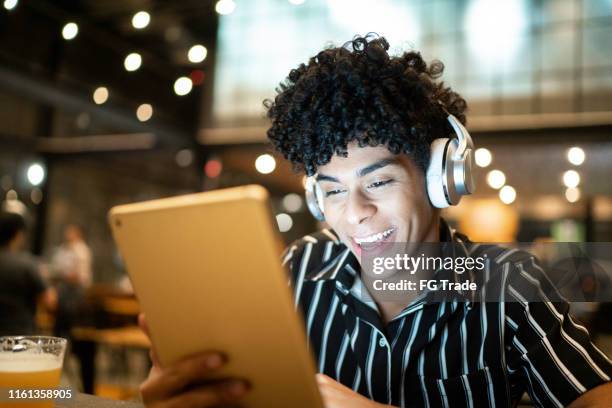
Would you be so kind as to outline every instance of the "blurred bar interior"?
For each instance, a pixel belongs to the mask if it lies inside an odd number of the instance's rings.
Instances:
[[[478,191],[444,216],[475,241],[612,241],[612,0],[509,0],[502,2],[479,0],[394,1],[390,0],[221,0],[217,1],[105,0],[2,0],[0,11],[0,196],[3,209],[25,214],[29,229],[29,249],[48,265],[48,280],[60,281],[61,252],[75,224],[91,252],[92,285],[85,285],[89,313],[71,327],[71,335],[81,343],[70,356],[65,382],[100,395],[123,399],[133,396],[148,369],[146,341],[135,326],[138,308],[105,219],[112,205],[250,183],[259,183],[270,189],[280,231],[286,243],[317,228],[303,201],[303,180],[266,145],[266,122],[262,100],[270,97],[291,68],[306,60],[325,44],[339,45],[356,35],[374,31],[386,37],[395,51],[418,49],[428,61],[439,58],[446,66],[442,79],[466,98],[469,107],[468,126],[477,145]],[[605,303],[576,305],[579,318],[588,325],[602,349],[612,353],[612,332]],[[56,315],[40,311],[37,320],[42,332],[52,332]]]

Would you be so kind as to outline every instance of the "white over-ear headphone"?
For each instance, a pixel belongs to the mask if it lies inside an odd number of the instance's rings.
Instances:
[[[458,119],[449,113],[447,119],[455,132],[457,138],[439,138],[434,140],[431,145],[430,160],[426,173],[427,192],[432,205],[437,208],[445,208],[449,206],[458,204],[462,196],[472,194],[475,189],[472,169],[474,162],[474,145],[468,132]]]
[[[475,189],[472,169],[474,162],[474,145],[468,132],[458,119],[449,113],[447,119],[455,132],[456,138],[439,138],[434,140],[431,145],[430,161],[426,173],[426,186],[429,199],[432,205],[437,208],[445,208],[449,206],[458,204],[462,196],[472,194]],[[320,221],[324,221],[323,193],[314,175],[307,178],[305,185],[305,195],[307,206],[314,217]]]

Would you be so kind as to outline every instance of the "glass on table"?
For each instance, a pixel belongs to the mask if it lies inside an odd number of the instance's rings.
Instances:
[[[49,390],[56,390],[59,386],[64,355],[66,350],[67,340],[63,338],[46,336],[5,336],[0,338],[0,408],[42,408],[53,407],[53,399],[43,398],[48,395]]]

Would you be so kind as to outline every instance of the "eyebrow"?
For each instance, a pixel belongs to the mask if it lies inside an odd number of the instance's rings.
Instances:
[[[389,158],[385,159],[382,159],[359,170],[356,173],[358,177],[364,177],[364,176],[382,168],[389,165],[394,165],[398,163],[397,158]],[[317,181],[323,181],[340,182],[338,178],[331,176],[323,174],[317,174]]]

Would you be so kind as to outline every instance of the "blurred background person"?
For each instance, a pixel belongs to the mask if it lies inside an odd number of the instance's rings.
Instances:
[[[80,378],[83,392],[94,393],[94,371],[95,343],[91,341],[82,341],[73,336],[72,330],[75,325],[79,324],[88,326],[92,324],[92,312],[87,297],[87,292],[92,283],[92,257],[90,248],[85,241],[82,228],[75,224],[67,224],[63,231],[63,243],[55,249],[52,255],[50,265],[52,274],[56,283],[58,298],[57,312],[55,317],[54,334],[71,340],[69,350],[78,358]]]
[[[64,229],[63,235],[64,241],[56,250],[52,259],[52,267],[59,278],[75,286],[85,289],[91,286],[92,280],[92,261],[91,250],[85,241],[81,227],[75,224],[69,224]]]
[[[54,332],[61,337],[69,337],[71,328],[77,316],[79,309],[83,307],[86,290],[91,286],[92,278],[92,262],[91,251],[84,239],[82,229],[74,224],[69,224],[64,229],[63,237],[64,241],[54,252],[52,256],[50,266],[53,278],[56,282],[59,299]]]
[[[26,223],[22,216],[14,213],[0,212],[0,335],[26,335],[38,333],[35,321],[36,308],[39,303],[51,311],[55,308],[57,297],[54,289],[48,286],[43,276],[43,267],[34,257],[23,251],[26,240]]]

